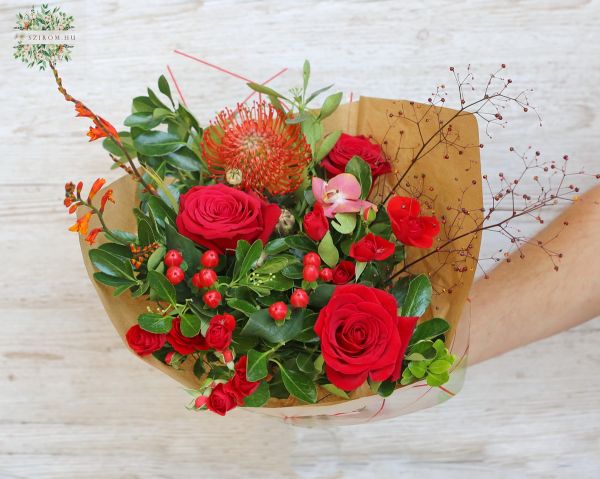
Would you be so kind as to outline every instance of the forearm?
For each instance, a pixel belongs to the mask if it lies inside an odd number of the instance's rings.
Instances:
[[[482,279],[475,283],[470,293],[471,303],[464,313],[471,316],[471,333],[469,359],[471,365],[567,329],[600,315],[600,211],[600,187],[596,187],[582,197],[533,239],[546,242],[561,232],[548,246],[552,250],[562,252],[563,256],[559,261],[559,272],[553,271],[548,255],[539,247],[530,244],[522,248],[525,258],[520,259],[518,254],[513,254],[510,263],[504,262],[492,271],[488,279]]]

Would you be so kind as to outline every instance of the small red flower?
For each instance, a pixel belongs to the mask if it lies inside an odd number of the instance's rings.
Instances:
[[[236,324],[235,318],[229,314],[223,314],[221,315],[215,315],[210,321],[208,329],[205,336],[206,344],[209,348],[219,351],[223,351],[227,349],[231,343],[232,337],[232,333],[235,328]]]
[[[304,233],[314,241],[320,241],[326,234],[329,229],[329,223],[324,213],[324,209],[321,203],[317,202],[314,206],[312,211],[306,214],[303,219],[303,227]]]
[[[223,416],[230,410],[237,406],[236,398],[228,384],[223,384],[221,383],[215,386],[206,402],[207,409],[220,415]]]
[[[439,234],[440,228],[438,220],[433,216],[420,216],[420,203],[414,198],[396,196],[389,201],[387,207],[387,211],[390,218],[392,229],[397,239],[405,245],[421,248],[431,248],[435,237]]]
[[[360,262],[379,261],[387,259],[394,253],[395,248],[395,244],[371,233],[368,233],[367,235],[357,242],[352,244],[349,252],[349,256]]]
[[[183,355],[187,355],[199,350],[204,350],[208,349],[204,337],[199,334],[193,337],[187,337],[182,334],[180,327],[181,319],[176,317],[172,322],[171,330],[167,335],[167,340],[172,347],[179,353]]]
[[[345,284],[349,282],[354,278],[355,272],[355,265],[352,261],[342,260],[335,266],[332,272],[332,282],[337,285]]]
[[[128,329],[126,336],[126,340],[130,348],[137,354],[141,356],[149,355],[150,354],[161,349],[164,345],[167,339],[167,335],[163,334],[155,334],[144,330],[137,324]]]

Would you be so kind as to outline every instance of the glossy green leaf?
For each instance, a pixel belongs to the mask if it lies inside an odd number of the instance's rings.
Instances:
[[[261,240],[257,240],[248,248],[242,244],[241,248],[246,251],[244,255],[238,253],[236,248],[236,267],[239,260],[239,268],[234,275],[234,280],[241,278],[248,274],[254,264],[261,256],[263,249],[263,244]],[[238,241],[238,248],[240,248],[240,244],[243,241]]]
[[[264,405],[270,398],[270,391],[269,384],[265,382],[261,382],[258,388],[250,395],[244,398],[244,407],[260,407]]]
[[[250,316],[258,310],[256,306],[249,302],[242,299],[236,298],[228,298],[226,301],[228,306],[236,310],[241,312],[247,316]]]
[[[167,80],[163,74],[159,78],[158,83],[159,91],[172,100],[171,92],[169,84]]]
[[[170,331],[173,317],[169,316],[164,316],[159,314],[153,313],[143,313],[138,318],[138,322],[140,327],[145,330],[157,334],[165,334]]]
[[[410,281],[406,298],[402,306],[402,316],[419,317],[423,315],[431,302],[432,288],[430,281],[425,275],[418,275]]]
[[[361,198],[366,199],[370,193],[372,182],[372,178],[370,166],[358,156],[353,156],[346,165],[345,172],[349,173],[355,176],[361,185]]]
[[[309,403],[315,403],[317,399],[317,391],[316,386],[312,378],[304,373],[298,372],[300,371],[289,370],[280,365],[280,371],[284,386],[291,395],[302,401]]]
[[[124,125],[130,127],[136,127],[141,128],[144,130],[150,130],[155,127],[160,123],[160,119],[155,119],[152,113],[148,112],[140,112],[136,113],[133,113],[127,117],[124,121]]]
[[[341,102],[343,94],[342,92],[337,92],[327,97],[324,102],[320,110],[319,115],[320,119],[324,119],[331,115],[337,108]]]
[[[357,213],[337,213],[335,217],[331,224],[334,229],[343,234],[351,234],[354,230],[356,226],[357,222]]]
[[[92,263],[98,270],[108,275],[118,277],[127,278],[135,281],[135,278],[132,266],[130,262],[124,258],[112,254],[101,249],[93,249],[89,251],[89,256]]]
[[[185,146],[185,143],[181,141],[179,137],[171,133],[162,131],[148,131],[140,134],[134,139],[134,148],[140,153],[146,156],[163,156],[173,152]]]
[[[188,337],[193,337],[198,335],[200,331],[201,323],[200,317],[194,314],[186,313],[179,316],[181,321],[180,324],[180,328],[183,336]]]
[[[131,286],[137,284],[137,281],[127,278],[113,276],[107,274],[103,272],[95,272],[93,276],[96,281],[103,284],[114,287]]]
[[[155,271],[148,271],[148,280],[150,284],[151,291],[155,294],[158,299],[169,302],[170,304],[175,305],[177,301],[176,296],[175,287],[169,282],[165,276]]]
[[[325,137],[319,145],[317,149],[316,157],[315,158],[317,162],[319,162],[328,155],[339,139],[341,135],[342,131],[340,130],[336,130]]]
[[[434,339],[446,333],[449,329],[449,323],[445,320],[441,318],[433,318],[417,325],[411,338],[411,344],[417,343],[418,341]]]
[[[269,350],[264,352],[259,352],[253,349],[250,349],[247,354],[247,360],[246,377],[248,381],[258,381],[266,377],[268,373],[268,360],[273,351]]]
[[[310,296],[309,301],[310,305],[314,308],[319,309],[323,308],[329,301],[335,289],[335,285],[329,284],[320,284]]]
[[[332,384],[323,384],[325,385],[321,385],[321,387],[330,393],[340,397],[344,399],[350,399],[347,393],[343,390],[336,386]]]
[[[303,310],[297,310],[293,311],[291,317],[281,324],[277,324],[270,316],[267,309],[262,309],[252,314],[249,318],[241,333],[243,336],[256,336],[269,342],[277,344],[286,342],[292,340],[302,329],[303,323],[302,319],[303,315]]]
[[[165,228],[167,241],[167,249],[176,249],[182,252],[184,259],[188,265],[198,265],[200,262],[201,252],[197,247],[195,243],[188,238],[179,234],[175,227],[168,223]]]
[[[330,267],[334,267],[338,263],[339,259],[339,252],[336,246],[334,245],[332,237],[330,232],[328,231],[319,244],[318,249],[318,254],[326,264]]]
[[[187,146],[183,146],[176,151],[171,152],[164,156],[167,163],[176,168],[183,171],[199,171],[203,168],[201,162],[197,155]]]

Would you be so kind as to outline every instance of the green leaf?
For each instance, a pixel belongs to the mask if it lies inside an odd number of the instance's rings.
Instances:
[[[148,131],[140,134],[134,139],[134,148],[140,153],[146,156],[163,156],[173,152],[185,146],[185,143],[180,140],[179,137],[171,133],[160,131]]]
[[[432,373],[437,374],[442,374],[448,371],[451,367],[452,363],[448,361],[439,359],[434,361],[428,366],[428,370]]]
[[[424,314],[431,301],[432,291],[432,287],[429,279],[424,275],[418,275],[410,281],[406,298],[402,307],[402,316],[419,317]]]
[[[331,115],[337,108],[341,102],[343,94],[342,92],[338,92],[331,95],[326,98],[320,110],[319,115],[319,119],[324,119]]]
[[[150,98],[144,96],[140,96],[134,98],[132,102],[132,112],[136,113],[137,112],[152,112],[155,107]]]
[[[137,225],[139,242],[145,246],[150,244],[156,241],[154,230],[149,219],[143,216],[138,216],[138,220]]]
[[[160,75],[158,82],[159,91],[169,98],[172,102],[172,99],[170,87],[164,75]]]
[[[184,146],[179,149],[164,156],[167,163],[180,170],[185,171],[199,171],[203,168],[201,162],[197,155],[187,146]]]
[[[339,252],[334,243],[330,232],[328,231],[319,244],[318,249],[318,254],[326,264],[330,267],[334,267],[338,263],[339,259]]]
[[[335,229],[342,234],[351,234],[354,230],[356,226],[357,220],[357,215],[354,213],[337,213],[334,219],[331,224],[333,227]]]
[[[260,407],[264,405],[270,398],[270,391],[269,384],[265,382],[261,382],[259,386],[254,393],[244,398],[244,407]]]
[[[356,262],[355,269],[355,278],[356,282],[357,282],[364,271],[368,263],[366,262]]]
[[[248,362],[246,372],[246,377],[248,381],[258,381],[266,377],[268,373],[268,368],[267,368],[269,356],[272,354],[272,349],[265,352],[259,352],[253,349],[250,349],[247,354]]]
[[[307,353],[299,353],[296,359],[296,364],[299,370],[306,373],[313,373],[315,372],[313,356]]]
[[[303,91],[306,92],[310,76],[310,64],[308,60],[305,60],[303,66]]]
[[[274,321],[270,316],[267,309],[262,309],[252,314],[249,318],[241,333],[244,336],[256,336],[269,342],[277,344],[284,343],[293,339],[302,329],[303,323],[302,318],[304,311],[299,309],[293,311],[291,317],[281,324]]]
[[[300,400],[309,403],[315,403],[317,399],[317,390],[314,381],[307,375],[298,371],[288,370],[279,363],[282,380],[285,387],[290,394]]]
[[[120,230],[113,229],[111,231],[111,235],[114,239],[123,244],[129,245],[131,243],[136,242],[138,236],[132,233]]]
[[[252,82],[247,83],[247,84],[249,88],[257,92],[278,98],[285,98],[284,96],[267,86],[259,84]]]
[[[377,392],[380,396],[384,397],[388,397],[389,396],[395,391],[396,383],[391,381],[383,381],[380,385]]]
[[[242,299],[234,298],[228,298],[226,301],[228,306],[236,310],[241,312],[247,316],[251,315],[257,311],[257,307],[251,303]]]
[[[442,385],[449,381],[449,372],[445,372],[440,374],[435,374],[431,373],[427,376],[426,380],[428,385],[432,387],[437,387]]]
[[[118,277],[127,278],[133,280],[135,280],[133,269],[131,263],[127,260],[121,257],[112,254],[100,249],[93,249],[89,251],[89,256],[92,263],[98,270],[108,275]]]
[[[330,393],[345,399],[350,399],[347,393],[343,390],[336,386],[332,384],[325,384],[321,385],[321,387]]]
[[[340,130],[336,130],[325,137],[319,145],[317,149],[315,160],[319,162],[328,155],[339,139],[341,135],[342,131]]]
[[[264,264],[254,271],[258,274],[268,274],[277,273],[283,269],[288,263],[287,259],[283,257],[273,257],[266,260]]]
[[[200,317],[194,314],[181,314],[180,317],[181,321],[180,326],[183,336],[188,337],[194,337],[198,335],[200,331],[201,321]]]
[[[306,99],[305,104],[309,103],[321,94],[330,89],[335,85],[331,84],[327,86],[319,89],[315,91]]]
[[[164,316],[159,314],[153,313],[143,313],[138,318],[138,322],[140,327],[145,330],[157,334],[165,334],[170,331],[173,318],[170,316]]]
[[[147,270],[155,270],[162,260],[166,252],[166,248],[163,246],[161,246],[155,250],[148,259],[147,264]]]
[[[415,362],[409,362],[408,364],[408,368],[413,375],[419,379],[424,377],[427,371],[427,362],[425,361],[419,361]]]
[[[288,246],[293,249],[297,249],[301,251],[314,251],[316,246],[315,242],[303,235],[294,235],[285,237],[285,241]]]
[[[283,268],[282,273],[285,277],[292,279],[303,279],[303,263],[295,262]]]
[[[193,368],[193,372],[196,377],[200,379],[203,378],[203,377],[206,372],[204,366],[204,364],[203,357],[199,357],[195,362]]]
[[[398,307],[402,307],[405,301],[408,290],[409,285],[411,278],[407,276],[399,279],[391,288],[390,293],[393,295],[397,302]]]
[[[419,341],[433,339],[442,335],[448,331],[450,326],[449,326],[448,322],[441,318],[432,318],[430,320],[423,322],[416,326],[416,327],[411,338],[411,344],[417,343]]]
[[[157,96],[152,89],[148,88],[147,89],[147,93],[150,100],[154,106],[166,109],[168,109],[167,105],[164,104]]]
[[[188,238],[179,234],[175,227],[168,223],[165,228],[167,240],[167,249],[176,249],[182,252],[184,259],[188,265],[197,265],[200,263],[201,251],[196,247],[195,243]]]
[[[370,166],[358,156],[353,156],[347,164],[345,169],[345,173],[349,173],[355,176],[361,185],[361,199],[366,199],[370,193],[372,182],[372,178]]]
[[[320,309],[326,306],[333,293],[335,289],[335,285],[329,284],[320,284],[310,296],[309,300],[310,306],[316,309]]]
[[[124,125],[130,127],[136,127],[140,128],[144,130],[150,130],[155,127],[160,123],[160,119],[155,119],[152,113],[148,112],[139,112],[137,113],[133,113],[127,117],[124,121]]]
[[[263,250],[263,244],[261,240],[257,240],[247,249],[246,253],[242,255],[242,251],[246,250],[248,242],[243,242],[247,245],[239,245],[244,241],[238,241],[238,248],[241,248],[239,256],[238,251],[236,247],[236,268],[238,262],[240,263],[239,268],[234,274],[234,281],[245,276],[260,257]]]
[[[155,218],[163,224],[165,220],[169,220],[171,224],[175,224],[176,218],[176,213],[165,201],[160,198],[156,196],[150,196],[147,201],[148,208],[151,210]]]
[[[175,287],[169,282],[165,276],[155,271],[148,271],[148,282],[149,280],[151,290],[153,291],[158,299],[166,301],[173,305],[177,304]]]
[[[112,276],[102,272],[95,272],[93,276],[96,281],[103,284],[114,287],[128,286],[132,286],[138,283],[136,281],[126,278]]]
[[[286,238],[277,238],[270,241],[266,246],[264,250],[267,254],[271,255],[275,255],[284,251],[289,247],[286,242]]]

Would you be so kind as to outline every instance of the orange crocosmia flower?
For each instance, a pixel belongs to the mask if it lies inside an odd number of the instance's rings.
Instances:
[[[76,117],[89,117],[89,118],[93,117],[93,113],[88,109],[81,103],[77,102],[79,103],[76,103],[75,108],[77,113]]]
[[[85,117],[90,118],[94,121],[94,126],[90,127],[86,135],[91,139],[88,141],[92,141],[109,136],[110,136],[120,143],[120,138],[115,128],[107,121],[100,117],[99,117],[81,103],[76,103],[75,108],[77,113],[76,117]],[[108,131],[109,135],[107,135],[104,129]],[[99,121],[96,120],[97,117]]]
[[[81,204],[78,202],[72,205],[71,205],[68,211],[69,214],[73,214]]]
[[[86,202],[90,202],[100,190],[102,188],[106,181],[104,178],[100,178],[96,179],[91,188]]]
[[[107,202],[109,201],[113,203],[114,205],[115,201],[112,195],[113,194],[113,190],[112,189],[108,189],[104,194],[101,199],[100,212],[103,212]]]
[[[101,228],[95,228],[90,231],[89,235],[85,238],[85,241],[91,246],[95,243],[97,235],[104,230]]]
[[[89,221],[93,213],[90,211],[83,216],[77,219],[75,224],[70,227],[69,231],[77,232],[83,235],[87,235],[89,225]]]

